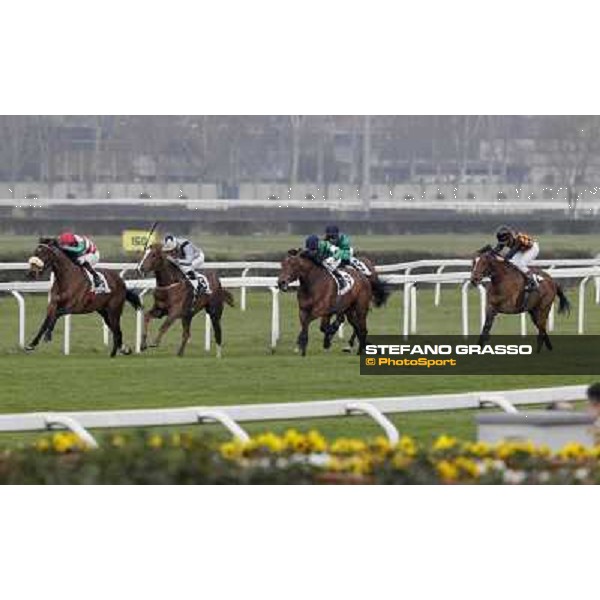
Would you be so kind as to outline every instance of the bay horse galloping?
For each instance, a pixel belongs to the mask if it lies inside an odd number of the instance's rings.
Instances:
[[[549,274],[538,269],[533,269],[538,278],[538,288],[530,292],[525,292],[525,278],[518,268],[514,266],[497,253],[489,246],[485,246],[477,254],[474,259],[471,273],[471,283],[478,286],[484,277],[489,276],[491,280],[487,293],[486,319],[478,341],[481,345],[485,344],[490,336],[490,331],[497,314],[518,314],[527,311],[538,331],[537,342],[537,349],[539,353],[544,345],[552,351],[552,345],[547,330],[548,317],[555,298],[559,298],[559,313],[569,312],[570,304],[561,286],[552,279]]]
[[[352,275],[355,283],[350,290],[342,296],[338,296],[337,286],[331,274],[322,266],[302,250],[294,249],[288,251],[286,258],[282,261],[280,273],[278,277],[278,288],[283,291],[287,291],[291,283],[298,280],[300,284],[297,294],[301,329],[298,339],[298,347],[302,355],[305,356],[308,342],[308,331],[310,323],[316,319],[321,318],[321,329],[325,335],[324,347],[328,349],[336,328],[328,323],[335,309],[337,328],[345,317],[351,324],[359,340],[358,353],[362,351],[366,342],[367,332],[367,316],[372,296],[370,281],[361,273],[353,269],[341,269]]]
[[[156,242],[147,249],[138,267],[141,273],[154,272],[157,286],[154,291],[154,305],[145,313],[141,349],[145,350],[149,347],[158,347],[165,333],[177,319],[182,319],[182,339],[177,355],[182,357],[189,339],[192,319],[199,312],[204,309],[210,317],[214,333],[218,357],[222,357],[222,338],[221,319],[225,303],[231,306],[235,304],[229,291],[223,288],[215,271],[204,271],[210,288],[210,293],[196,294],[190,281],[176,263],[163,251],[162,244]],[[151,321],[155,318],[159,319],[166,316],[153,343],[148,344],[147,338]]]
[[[61,316],[69,314],[83,314],[95,312],[100,314],[113,335],[113,344],[110,356],[114,357],[117,353],[130,354],[131,350],[124,345],[120,321],[125,301],[129,302],[136,310],[142,309],[140,298],[134,291],[127,289],[123,280],[117,273],[102,268],[98,271],[104,275],[111,293],[94,293],[90,282],[83,269],[72,261],[59,247],[54,238],[42,238],[29,261],[29,278],[37,278],[50,268],[54,275],[54,282],[50,291],[50,297],[46,316],[37,334],[25,349],[33,352],[43,335],[46,341],[50,341],[55,324]]]

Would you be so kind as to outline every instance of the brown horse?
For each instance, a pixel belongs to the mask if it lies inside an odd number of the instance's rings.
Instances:
[[[559,313],[569,312],[570,304],[561,286],[554,281],[548,274],[538,269],[534,270],[540,279],[537,290],[525,293],[525,277],[517,268],[494,251],[489,245],[479,251],[474,259],[471,274],[471,283],[478,286],[484,277],[489,276],[492,281],[487,291],[487,300],[486,319],[478,341],[481,345],[485,344],[489,338],[494,319],[498,313],[511,314],[518,314],[527,311],[538,331],[537,342],[537,351],[540,352],[544,344],[551,351],[552,347],[547,331],[547,320],[555,298],[559,298]]]
[[[37,278],[51,268],[55,278],[50,293],[50,297],[46,316],[37,334],[25,349],[33,352],[43,335],[46,341],[50,341],[55,324],[60,317],[67,314],[83,314],[95,312],[100,314],[113,335],[113,346],[110,356],[114,357],[117,353],[130,354],[131,350],[123,344],[123,339],[120,323],[124,302],[128,301],[136,310],[142,309],[140,298],[134,291],[127,289],[123,280],[116,272],[103,269],[98,271],[105,276],[111,293],[96,294],[92,292],[90,283],[83,269],[72,261],[58,246],[54,238],[42,238],[29,261],[29,278]]]
[[[210,294],[203,293],[196,296],[191,283],[181,269],[162,249],[162,244],[157,243],[150,246],[139,264],[139,270],[143,273],[154,272],[157,286],[154,291],[154,304],[150,310],[145,313],[141,349],[145,350],[149,347],[158,347],[164,335],[176,319],[182,319],[182,339],[177,355],[182,357],[189,338],[192,319],[197,313],[204,309],[210,317],[214,333],[218,358],[222,356],[222,331],[220,322],[225,303],[233,307],[234,302],[230,292],[222,288],[219,278],[213,270],[205,272],[211,290]],[[150,323],[154,318],[160,318],[167,317],[161,326],[153,344],[148,344],[147,340]]]
[[[342,296],[338,297],[337,285],[330,273],[303,251],[292,248],[282,263],[278,281],[279,290],[287,291],[291,283],[298,280],[300,284],[297,294],[301,329],[298,339],[298,347],[302,355],[305,356],[308,342],[308,331],[310,323],[317,318],[321,318],[321,330],[325,335],[324,347],[329,348],[334,333],[346,317],[350,323],[359,340],[359,354],[366,342],[367,332],[367,316],[372,296],[371,286],[367,278],[356,270],[344,269],[352,275],[354,282],[352,289]],[[337,318],[333,326],[329,324],[330,319],[335,312]]]

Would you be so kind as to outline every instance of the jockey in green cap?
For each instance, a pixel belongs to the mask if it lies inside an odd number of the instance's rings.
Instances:
[[[364,274],[368,277],[371,275],[371,271],[364,263],[354,256],[354,250],[351,245],[350,237],[346,234],[340,232],[338,226],[334,225],[327,225],[325,232],[325,240],[335,245],[341,252],[341,265],[350,265]]]

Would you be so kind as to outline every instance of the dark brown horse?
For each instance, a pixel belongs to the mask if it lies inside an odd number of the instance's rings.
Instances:
[[[359,354],[366,342],[367,332],[367,316],[372,296],[371,286],[367,278],[361,273],[353,269],[343,269],[354,278],[354,285],[345,295],[338,297],[337,285],[329,272],[301,250],[292,249],[282,262],[278,282],[279,289],[286,292],[292,282],[298,280],[300,285],[297,294],[301,329],[298,339],[298,347],[302,355],[305,356],[308,342],[308,331],[310,323],[316,319],[321,318],[321,329],[325,335],[324,348],[330,347],[332,337],[344,318],[348,318],[359,341]],[[329,321],[335,313],[336,319],[334,325],[330,325]]]
[[[195,294],[192,284],[175,261],[162,250],[162,243],[150,245],[140,263],[139,270],[143,273],[154,272],[157,286],[154,291],[154,305],[145,313],[141,349],[145,350],[149,347],[158,347],[164,335],[176,319],[182,319],[182,339],[177,355],[182,357],[189,339],[192,319],[199,312],[204,309],[210,317],[214,333],[218,358],[222,356],[222,331],[220,323],[225,303],[233,307],[234,302],[230,292],[223,288],[216,273],[208,270],[204,273],[208,281],[211,293]],[[154,318],[161,318],[166,316],[153,343],[148,344],[147,340],[150,323]]]
[[[479,344],[485,344],[490,336],[490,332],[496,315],[500,313],[509,314],[518,314],[527,311],[538,331],[537,342],[537,351],[540,352],[544,344],[551,351],[552,347],[547,331],[548,316],[554,301],[558,295],[559,301],[558,313],[562,313],[570,311],[570,304],[561,286],[554,281],[546,272],[534,269],[539,279],[538,288],[530,293],[525,292],[525,277],[516,267],[492,250],[489,245],[480,250],[474,259],[471,274],[471,283],[478,286],[484,277],[489,276],[492,281],[487,290],[487,300],[486,319],[479,340]]]
[[[38,344],[42,336],[49,342],[58,317],[69,314],[83,314],[95,312],[100,314],[113,335],[113,345],[110,356],[114,357],[117,353],[128,354],[132,351],[124,344],[120,323],[124,302],[128,301],[136,310],[142,309],[140,298],[134,291],[127,289],[123,280],[116,272],[103,269],[99,270],[105,277],[111,292],[98,294],[92,292],[91,285],[83,269],[72,261],[58,246],[53,238],[42,238],[29,261],[29,278],[37,278],[51,268],[54,275],[54,282],[51,288],[47,314],[37,334],[25,349],[32,352]]]

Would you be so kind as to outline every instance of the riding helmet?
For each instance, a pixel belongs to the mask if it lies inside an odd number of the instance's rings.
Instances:
[[[501,242],[505,242],[511,239],[514,235],[511,229],[508,226],[504,225],[497,229],[496,234],[496,238]]]
[[[316,235],[312,234],[307,237],[305,241],[305,248],[309,250],[310,251],[315,251],[318,249],[319,241],[319,237]]]
[[[337,225],[327,225],[325,231],[325,235],[326,239],[334,239],[338,237],[339,235],[339,229]]]
[[[74,234],[70,231],[66,231],[61,233],[58,240],[60,246],[69,246],[76,245],[77,241]]]
[[[172,234],[168,234],[164,236],[163,245],[163,249],[168,252],[174,250],[177,246],[177,238]]]

